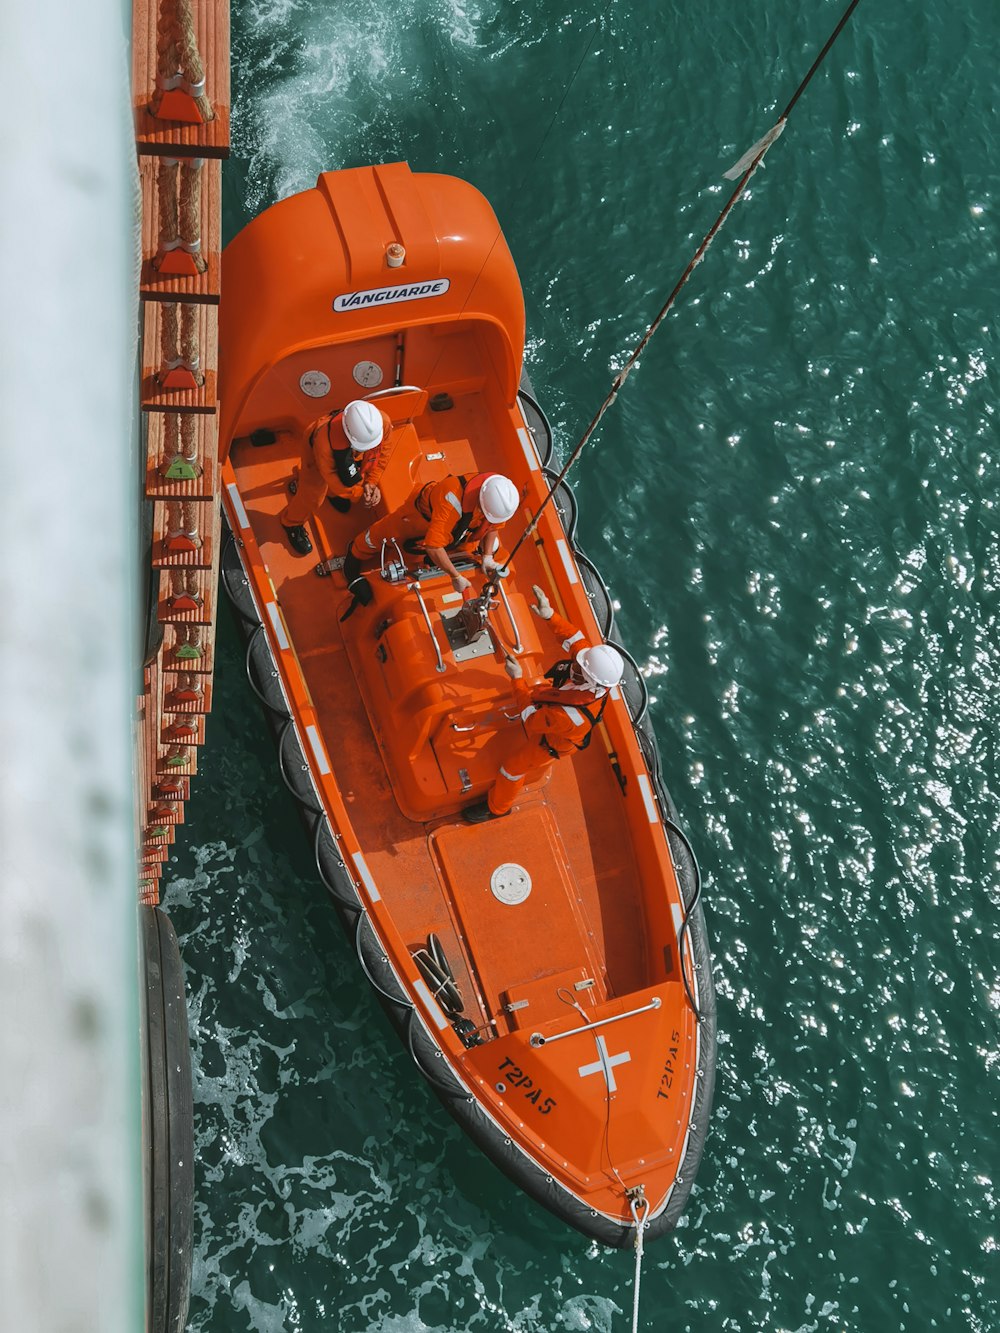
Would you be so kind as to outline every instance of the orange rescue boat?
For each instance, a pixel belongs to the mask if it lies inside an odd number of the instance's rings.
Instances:
[[[316,561],[331,562],[374,519],[405,510],[418,488],[448,476],[500,472],[515,483],[521,506],[504,533],[508,548],[543,504],[554,478],[545,468],[553,444],[544,415],[523,383],[524,305],[517,273],[497,220],[483,196],[458,178],[412,172],[402,163],[322,174],[314,188],[275,204],[244,229],[225,250],[220,321],[221,446],[225,511],[232,537],[223,558],[223,580],[246,628],[248,675],[277,732],[281,773],[303,808],[320,872],[358,949],[362,966],[419,1067],[452,1115],[495,1162],[533,1197],[587,1235],[617,1247],[671,1230],[685,1205],[702,1154],[715,1078],[715,1004],[696,862],[663,783],[641,675],[630,657],[588,745],[524,787],[508,817],[469,825],[461,812],[485,797],[522,728],[504,662],[509,652],[529,680],[539,680],[560,654],[558,644],[531,610],[534,584],[590,642],[615,641],[611,601],[594,567],[574,545],[575,501],[562,483],[498,586],[484,632],[475,633],[451,578],[400,543],[386,542],[367,571],[368,604],[353,599],[342,571],[316,578]],[[307,526],[316,554],[293,552],[280,521],[310,423],[358,398],[373,402],[392,424],[377,509],[320,507]],[[467,562],[461,567],[478,593],[484,575]]]

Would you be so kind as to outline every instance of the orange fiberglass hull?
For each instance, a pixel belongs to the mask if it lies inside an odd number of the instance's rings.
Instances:
[[[450,578],[408,556],[405,568],[371,573],[372,602],[341,618],[352,602],[342,573],[316,578],[315,561],[344,552],[349,540],[374,518],[401,509],[419,485],[446,475],[498,471],[515,481],[523,504],[503,533],[510,545],[547,495],[550,440],[544,416],[521,385],[525,319],[520,285],[501,230],[483,196],[459,180],[392,165],[323,174],[315,188],[274,205],[237,235],[224,254],[220,381],[224,504],[233,539],[223,558],[223,579],[248,632],[248,673],[278,732],[281,772],[303,807],[322,876],[357,945],[361,963],[420,1068],[451,1113],[508,1175],[563,1219],[610,1246],[630,1244],[639,1218],[648,1237],[671,1230],[684,1206],[703,1150],[714,1077],[714,995],[694,858],[660,778],[658,752],[645,718],[645,687],[632,662],[589,746],[526,787],[510,817],[474,826],[462,821],[461,809],[483,798],[521,727],[501,658],[486,638],[463,642]],[[362,395],[373,399],[395,424],[379,510],[339,513],[325,503],[309,525],[316,556],[292,553],[278,521],[308,423]],[[532,680],[559,657],[559,647],[530,610],[531,584],[540,584],[559,611],[592,636],[613,635],[611,603],[596,571],[574,546],[575,506],[563,486],[515,560],[491,623]],[[454,985],[437,986],[434,964],[444,956]]]

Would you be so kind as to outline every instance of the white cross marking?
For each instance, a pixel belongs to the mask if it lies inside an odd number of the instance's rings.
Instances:
[[[595,1038],[600,1058],[597,1062],[579,1067],[579,1075],[582,1077],[603,1071],[609,1092],[617,1092],[617,1085],[614,1077],[613,1066],[631,1061],[631,1056],[629,1051],[610,1057],[604,1038],[600,1036]]]

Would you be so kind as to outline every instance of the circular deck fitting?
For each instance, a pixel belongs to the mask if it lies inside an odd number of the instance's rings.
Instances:
[[[329,378],[324,372],[316,370],[303,372],[300,378],[299,383],[301,391],[308,396],[316,398],[325,396],[330,392],[331,382]]]
[[[375,363],[369,360],[362,360],[355,364],[353,371],[353,377],[360,386],[367,388],[374,388],[381,384],[384,376],[381,368]]]
[[[515,863],[503,863],[495,869],[491,876],[490,885],[493,895],[501,902],[507,905],[516,905],[524,902],[530,894],[532,885],[530,875],[523,867]]]

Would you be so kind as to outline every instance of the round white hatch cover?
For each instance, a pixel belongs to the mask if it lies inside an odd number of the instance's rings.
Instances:
[[[353,369],[353,377],[360,386],[367,388],[373,388],[379,385],[383,379],[383,372],[377,364],[369,360],[364,360],[357,363]]]
[[[503,863],[496,868],[491,876],[490,886],[493,894],[499,901],[507,905],[516,905],[525,901],[530,894],[532,885],[530,875],[523,867],[515,863]]]
[[[328,376],[321,371],[311,370],[302,374],[299,382],[301,391],[308,396],[316,398],[325,396],[330,392],[331,382]]]

